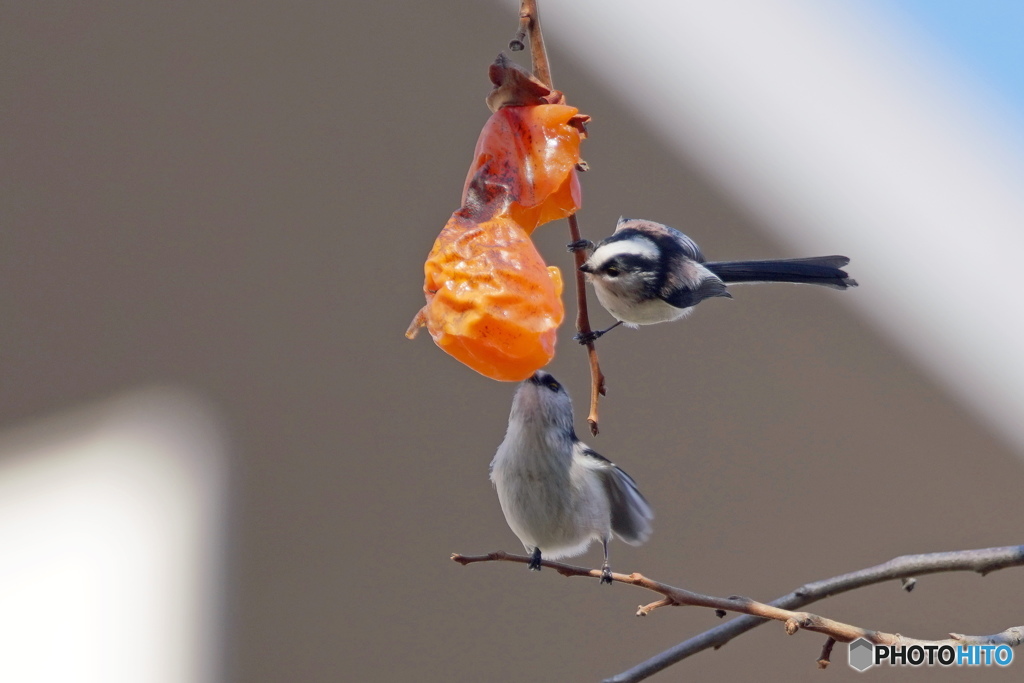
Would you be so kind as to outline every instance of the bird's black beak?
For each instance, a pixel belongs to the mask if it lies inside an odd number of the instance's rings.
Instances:
[[[579,268],[579,272],[580,271],[584,273],[588,273],[588,274],[593,272],[593,268],[587,263],[583,263]]]

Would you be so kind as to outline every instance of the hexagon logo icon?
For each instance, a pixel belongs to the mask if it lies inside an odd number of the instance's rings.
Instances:
[[[874,647],[869,641],[864,638],[859,638],[849,643],[849,665],[857,671],[862,672],[874,665],[873,658]]]

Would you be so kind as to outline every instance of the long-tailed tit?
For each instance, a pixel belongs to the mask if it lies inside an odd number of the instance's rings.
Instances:
[[[519,385],[514,397],[506,435],[491,464],[490,477],[496,488],[501,507],[508,524],[532,556],[529,569],[540,570],[542,556],[548,559],[580,555],[596,539],[605,547],[601,583],[612,583],[608,559],[608,543],[613,534],[633,546],[642,543],[650,536],[653,511],[630,476],[578,439],[574,431],[571,399],[562,385],[546,372],[539,371]]]
[[[570,245],[571,250],[593,247],[593,252],[580,269],[592,284],[602,306],[619,321],[607,330],[593,333],[581,342],[594,339],[622,323],[632,327],[675,320],[685,316],[702,300],[713,297],[731,297],[726,284],[762,282],[782,282],[820,285],[842,290],[858,284],[841,268],[849,263],[849,258],[839,255],[798,259],[707,262],[696,243],[680,231],[649,220],[620,218],[613,234],[594,246],[585,241]]]

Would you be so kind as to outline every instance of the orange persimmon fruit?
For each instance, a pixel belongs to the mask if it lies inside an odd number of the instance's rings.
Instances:
[[[481,131],[463,190],[462,207],[452,215],[433,245],[424,267],[426,304],[416,315],[405,335],[411,339],[425,325],[439,347],[477,372],[497,380],[519,381],[546,365],[554,356],[557,330],[564,317],[561,274],[556,267],[547,267],[528,235],[540,224],[572,215],[580,206],[580,189],[577,176],[580,142],[586,135],[587,116],[564,104],[564,97],[500,54],[488,71],[494,87],[486,102],[493,113]]]
[[[505,193],[501,198],[508,203],[502,212],[520,224],[528,234],[541,224],[566,217],[576,212],[581,204],[580,189],[576,168],[580,161],[581,126],[577,108],[559,104],[543,104],[534,106],[505,106],[489,117],[479,136],[463,192],[463,206],[471,205],[475,201],[490,201]],[[475,198],[473,190],[484,186],[488,188],[483,199]]]
[[[526,232],[512,218],[495,217],[480,224],[456,211],[439,235],[426,261],[424,291],[428,302],[411,325],[407,337],[424,323],[438,346],[458,360],[484,375],[502,381],[521,381],[551,361],[554,354],[557,330],[564,316],[561,275],[558,268],[546,266]]]

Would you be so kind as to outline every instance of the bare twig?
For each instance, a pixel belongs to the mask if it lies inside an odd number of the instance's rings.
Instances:
[[[597,435],[599,431],[599,423],[598,409],[599,397],[605,395],[605,379],[601,370],[594,341],[591,339],[585,343],[587,350],[591,376],[590,410],[588,416],[588,422],[593,435]],[[578,334],[586,338],[591,334],[591,328],[589,318],[585,278],[584,274],[580,269],[585,260],[585,253],[577,248],[573,251],[576,279],[577,303],[577,318],[576,325]],[[576,215],[569,216],[568,220],[572,243],[580,242],[581,237]]]
[[[1007,567],[1024,565],[1024,545],[1007,547],[901,556],[879,565],[821,581],[807,584],[769,603],[780,608],[797,609],[828,597],[866,586],[886,581],[950,571],[973,571],[982,575]],[[709,648],[719,648],[734,638],[766,622],[764,618],[741,616],[695,636],[641,663],[629,670],[609,679],[606,683],[631,683],[642,680],[692,655]]]
[[[646,616],[651,612],[660,607],[671,606],[676,604],[672,599],[667,597],[660,600],[644,605],[639,606],[636,613],[637,616]]]
[[[1010,627],[1001,633],[985,636],[971,636],[962,634],[950,633],[950,638],[942,641],[937,641],[939,645],[1007,645],[1013,648],[1024,643],[1024,626]],[[907,644],[924,643],[924,641],[915,641],[911,639],[902,639],[899,644]]]
[[[805,585],[769,604],[738,596],[723,598],[704,595],[658,582],[637,573],[627,575],[612,573],[612,581],[634,585],[662,594],[664,599],[638,608],[637,615],[646,615],[659,607],[671,605],[690,605],[741,613],[745,615],[697,636],[646,661],[624,673],[609,679],[604,683],[623,683],[641,680],[695,653],[710,647],[719,647],[738,635],[769,620],[783,621],[789,634],[801,629],[825,634],[843,643],[862,637],[873,643],[886,645],[994,643],[1017,645],[1024,641],[1024,626],[1014,627],[994,636],[965,636],[951,634],[952,641],[926,641],[907,638],[900,635],[865,629],[804,612],[793,610],[827,597],[872,584],[913,576],[952,571],[973,571],[983,575],[1002,568],[1024,565],[1024,546],[1007,547],[902,556],[873,567]],[[482,556],[453,555],[451,559],[462,564],[491,561],[531,562],[529,557],[498,552]],[[563,575],[601,577],[602,571],[544,560],[541,565],[551,567]]]
[[[521,0],[519,29],[510,44],[510,49],[517,51],[524,49],[523,41],[529,36],[531,51],[532,69],[535,77],[553,90],[550,67],[544,43],[537,4],[537,0]],[[604,375],[601,371],[595,346],[592,340],[586,343],[591,376],[590,410],[588,416],[588,424],[593,435],[599,434],[598,419],[598,407],[599,397],[606,394]],[[585,261],[584,253],[580,250],[574,250],[574,262],[578,310],[576,324],[577,332],[585,336],[592,332],[589,319],[585,277],[579,269]],[[571,242],[576,243],[582,240],[576,215],[572,214],[568,219]]]
[[[515,51],[523,49],[523,39],[528,33],[530,43],[533,74],[553,90],[553,85],[549,63],[541,29],[537,0],[521,0],[520,19],[520,27],[514,39],[510,43],[510,49]]]
[[[833,648],[837,641],[833,637],[829,636],[823,646],[821,653],[817,662],[819,669],[826,669],[830,663],[830,659]]]
[[[525,43],[531,19],[529,15],[524,15],[521,11],[520,20],[520,25],[514,37],[509,43],[509,48],[514,52],[522,51],[525,47]]]

